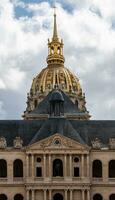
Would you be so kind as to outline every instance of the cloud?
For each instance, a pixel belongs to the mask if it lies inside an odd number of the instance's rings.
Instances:
[[[0,120],[6,118],[6,112],[3,107],[3,102],[0,101]]]
[[[113,26],[115,17],[115,0],[93,0],[70,0],[64,1],[57,0],[57,13],[58,29],[61,36],[64,40],[64,51],[66,61],[65,65],[78,76],[86,95],[87,107],[94,119],[115,119],[115,107],[114,103],[115,95],[113,91],[115,84],[114,76],[115,72],[114,66],[115,60],[115,30]],[[45,60],[47,55],[47,38],[52,37],[52,28],[53,24],[52,19],[53,12],[50,3],[46,2],[37,3],[24,3],[24,1],[16,0],[1,0],[0,9],[0,85],[0,112],[3,118],[20,118],[25,106],[26,93],[28,92],[33,78],[46,64]],[[33,14],[30,16],[22,16],[18,18],[16,16],[16,8],[20,7]],[[69,12],[68,6],[72,7],[72,12]],[[17,112],[12,108],[18,108]]]

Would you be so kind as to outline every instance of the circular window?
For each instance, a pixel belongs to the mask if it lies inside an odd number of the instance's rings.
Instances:
[[[79,162],[79,158],[77,157],[75,157],[74,160],[74,162]]]
[[[57,145],[61,144],[60,140],[56,139],[54,142],[55,145]]]
[[[41,158],[39,156],[37,159],[37,162],[41,162]]]

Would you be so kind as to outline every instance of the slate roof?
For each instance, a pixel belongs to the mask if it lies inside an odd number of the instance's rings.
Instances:
[[[39,103],[37,107],[31,112],[29,113],[32,114],[49,114],[49,104],[50,106],[49,102],[51,98],[53,91],[53,89],[50,93],[49,91],[49,94],[45,97],[43,101]],[[62,91],[61,90],[62,97],[63,95],[64,103],[64,113],[70,114],[74,113],[73,114],[83,113],[81,112],[80,112],[76,105],[70,100],[69,96]]]
[[[59,133],[65,136],[73,139],[83,144],[84,143],[90,146],[91,144],[91,140],[95,139],[96,137],[100,138],[101,142],[105,145],[107,145],[110,137],[114,137],[115,139],[115,121],[92,121],[94,120],[84,121],[68,120],[64,118],[50,118],[47,120],[0,120],[0,136],[4,136],[7,140],[7,144],[9,147],[13,146],[13,140],[14,140],[16,136],[20,136],[23,140],[25,146],[34,142],[36,142],[46,138],[56,133]]]

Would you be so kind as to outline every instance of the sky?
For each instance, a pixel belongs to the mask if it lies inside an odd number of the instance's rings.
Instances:
[[[115,120],[115,0],[56,0],[58,32],[61,39],[62,37],[64,41],[64,46],[65,66],[71,70],[79,79],[86,97],[87,108],[92,118],[90,119],[103,120]],[[26,99],[32,83],[32,79],[40,72],[42,68],[46,67],[47,47],[47,39],[52,37],[53,19],[53,10],[54,0],[0,0],[0,119],[21,119],[23,112],[26,108]]]

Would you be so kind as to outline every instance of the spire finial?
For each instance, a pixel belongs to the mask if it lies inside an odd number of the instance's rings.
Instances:
[[[61,42],[58,37],[57,30],[56,15],[56,8],[55,3],[53,7],[54,9],[54,23],[53,32],[53,36],[50,42],[49,38],[48,41],[48,55],[47,59],[48,67],[51,66],[55,66],[55,64],[63,66],[65,60],[63,54],[63,43],[62,39]]]
[[[54,41],[56,39],[58,39],[57,28],[56,15],[56,6],[54,2],[54,8],[53,6],[54,10],[54,24],[53,33],[53,37]]]

